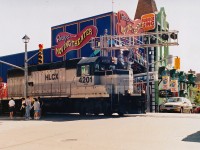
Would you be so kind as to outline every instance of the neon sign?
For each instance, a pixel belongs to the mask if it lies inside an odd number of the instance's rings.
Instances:
[[[118,19],[118,23],[116,25],[116,31],[118,35],[136,34],[139,33],[143,32],[142,25],[142,21],[139,19],[134,20],[134,21],[130,19],[126,12],[121,10],[121,12],[120,10],[117,14]]]
[[[89,42],[92,37],[96,37],[97,33],[97,29],[96,26],[86,26],[82,31],[77,34],[73,34],[66,32],[62,32],[57,35],[56,38],[57,45],[55,47],[55,54],[57,57],[61,57],[65,55],[68,52],[72,50],[77,50],[81,48]]]

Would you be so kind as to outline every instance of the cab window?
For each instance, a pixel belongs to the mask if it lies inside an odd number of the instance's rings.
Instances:
[[[89,75],[90,73],[90,69],[89,65],[83,65],[85,66],[81,66],[81,75]]]

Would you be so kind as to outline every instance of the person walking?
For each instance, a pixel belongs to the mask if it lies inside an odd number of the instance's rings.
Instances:
[[[40,103],[37,98],[34,98],[34,105],[33,103],[34,111],[34,119],[37,120],[39,119],[40,105]]]
[[[10,119],[13,119],[14,110],[15,106],[15,102],[13,98],[12,97],[8,104],[9,105]]]
[[[25,101],[26,105],[26,109],[25,112],[26,110],[25,114],[25,118],[26,120],[30,120],[31,119],[30,115],[30,111],[32,107],[31,106],[31,100],[29,96],[28,95]]]

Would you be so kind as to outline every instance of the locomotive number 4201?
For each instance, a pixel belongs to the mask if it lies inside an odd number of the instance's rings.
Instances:
[[[79,82],[82,83],[88,83],[92,82],[92,76],[83,76],[85,77],[80,77]]]

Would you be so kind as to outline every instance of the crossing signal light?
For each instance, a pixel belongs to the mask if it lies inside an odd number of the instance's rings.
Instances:
[[[38,59],[38,64],[43,64],[44,60],[43,55],[43,44],[39,44],[39,48]]]
[[[169,35],[167,34],[162,34],[162,36],[161,36],[163,40],[168,40],[169,39]]]
[[[178,56],[176,59],[175,57],[175,62],[174,69],[180,69],[180,58]]]
[[[174,33],[173,33],[169,36],[174,40],[176,40],[178,37],[178,35]]]

